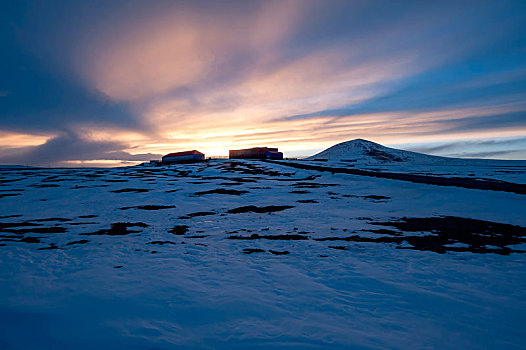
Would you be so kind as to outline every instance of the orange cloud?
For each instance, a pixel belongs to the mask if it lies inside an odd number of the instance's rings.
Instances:
[[[21,133],[10,132],[4,131],[0,131],[0,148],[11,148],[26,147],[42,145],[48,140],[55,135],[40,135]]]
[[[168,7],[162,12],[138,21],[122,22],[112,35],[98,39],[85,50],[80,55],[82,73],[90,84],[115,100],[134,101],[167,93],[175,89],[202,82],[222,74],[221,69],[226,65],[230,65],[237,55],[248,55],[257,60],[264,60],[267,52],[275,51],[275,46],[285,39],[297,22],[303,9],[307,6],[307,2],[295,0],[267,1],[258,9],[235,18],[228,12],[208,13],[188,7]]]

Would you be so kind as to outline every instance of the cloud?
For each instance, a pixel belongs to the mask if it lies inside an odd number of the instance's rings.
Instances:
[[[10,149],[4,149],[0,151],[0,164],[14,164],[33,165],[56,166],[68,165],[68,161],[87,161],[91,160],[104,161],[114,161],[113,164],[123,161],[137,162],[160,158],[159,154],[131,154],[125,150],[130,146],[116,142],[110,142],[87,140],[77,135],[71,133],[68,133],[52,138],[43,144],[38,146],[33,146]]]
[[[110,35],[101,35],[94,39],[92,44],[81,49],[77,54],[78,65],[88,84],[105,93],[113,99],[120,101],[134,101],[158,96],[186,88],[209,84],[214,81],[225,79],[224,69],[227,69],[229,81],[236,78],[236,71],[243,71],[248,66],[266,61],[276,49],[291,33],[308,2],[295,0],[287,0],[281,1],[271,0],[258,3],[254,8],[245,8],[241,6],[233,12],[231,7],[227,6],[223,9],[216,9],[211,13],[197,6],[179,5],[166,6],[158,11],[147,13],[139,19],[134,17],[130,19],[124,18],[117,21]],[[97,51],[97,55],[89,54]]]
[[[70,129],[80,124],[97,123],[101,125],[118,125],[123,128],[139,128],[141,122],[128,106],[113,101],[107,96],[91,88],[84,87],[69,78],[57,77],[57,73],[27,59],[22,59],[18,66],[10,67],[10,71],[1,77],[0,89],[3,83],[10,92],[0,96],[0,129],[24,132],[55,132],[59,130]],[[0,74],[4,73],[4,69],[0,68]]]
[[[325,2],[294,0],[217,2],[204,0],[190,2],[118,0],[112,1],[58,2],[53,6],[39,1],[9,5],[0,15],[0,39],[7,49],[0,59],[0,91],[10,92],[0,98],[0,130],[29,134],[61,135],[55,141],[72,137],[102,146],[123,152],[158,153],[199,147],[211,155],[226,154],[228,148],[257,144],[278,146],[295,155],[357,137],[370,138],[384,143],[458,140],[486,136],[497,129],[504,136],[526,135],[523,119],[526,84],[526,67],[524,63],[525,8],[523,2],[441,2],[335,1]]]
[[[517,160],[522,160],[526,159],[526,150],[509,150],[505,151],[465,151],[456,153],[452,153],[447,156],[453,157],[468,158],[496,159]]]
[[[452,157],[475,158],[489,158],[512,159],[526,159],[526,137],[520,137],[516,138],[503,138],[463,141],[444,142],[440,143],[420,144],[392,145],[396,147],[407,150],[428,154]]]
[[[141,118],[127,105],[116,102],[92,86],[85,85],[72,69],[71,53],[76,45],[82,45],[82,38],[72,36],[82,25],[82,21],[93,16],[93,9],[84,7],[83,2],[55,2],[52,6],[48,2],[34,1],[18,1],[9,3],[3,2],[0,6],[0,44],[2,48],[0,59],[0,102],[0,130],[27,133],[55,133],[73,129],[80,124],[95,124],[134,129],[144,128],[141,124]],[[80,14],[86,9],[84,16]]]

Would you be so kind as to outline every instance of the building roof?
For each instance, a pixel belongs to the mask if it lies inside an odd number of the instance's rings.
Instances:
[[[192,150],[190,151],[186,151],[180,152],[170,153],[162,157],[173,157],[191,155],[203,155],[204,157],[204,154],[196,150]]]
[[[230,150],[230,152],[234,152],[249,151],[262,151],[277,152],[278,150],[278,148],[260,147],[253,147],[251,148],[234,150]]]

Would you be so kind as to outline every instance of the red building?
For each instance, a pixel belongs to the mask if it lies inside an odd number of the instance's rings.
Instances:
[[[253,148],[238,150],[229,150],[229,158],[232,159],[283,159],[283,152],[278,152],[278,148],[258,147]]]
[[[191,162],[200,161],[204,160],[204,154],[196,150],[195,150],[190,151],[178,152],[168,154],[162,157],[162,161],[163,163],[186,162]]]

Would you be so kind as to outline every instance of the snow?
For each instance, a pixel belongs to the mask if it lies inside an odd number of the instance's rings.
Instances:
[[[372,223],[408,217],[456,216],[526,227],[526,202],[521,194],[426,185],[400,181],[295,169],[267,162],[218,160],[197,164],[99,169],[0,169],[0,224],[26,224],[11,229],[62,227],[66,232],[46,233],[15,233],[3,225],[0,252],[0,348],[13,349],[117,349],[220,349],[301,348],[320,349],[525,348],[523,326],[526,321],[524,253],[512,253],[507,255],[449,251],[442,255],[428,250],[415,250],[411,244],[316,240],[328,237],[379,237],[370,230],[383,228]],[[146,223],[148,227],[129,227],[126,235],[95,234],[117,222]],[[232,209],[248,205],[293,207],[269,213],[228,213]],[[228,239],[232,236],[304,235],[308,240],[255,239]],[[195,194],[220,188],[248,192],[239,194]],[[188,225],[188,232],[181,236],[169,232],[176,225]],[[24,243],[19,237],[37,237],[41,243]],[[465,170],[481,176],[484,169],[473,167]],[[467,248],[464,242],[451,242],[450,247]],[[525,243],[513,245],[512,249],[526,251]],[[180,218],[199,211],[213,214]],[[512,169],[520,179],[525,171],[519,167]],[[244,253],[243,249],[260,249],[265,252]],[[139,209],[148,206],[167,206],[154,210]],[[269,251],[290,252],[285,255],[274,255]],[[496,251],[503,247],[487,245]]]
[[[317,154],[305,159],[305,161],[324,160],[324,162],[315,162],[320,164],[339,167],[348,167],[367,170],[383,171],[427,175],[445,176],[449,177],[458,176],[526,183],[526,161],[454,158],[435,156],[391,148],[364,139],[356,139],[335,145]]]

